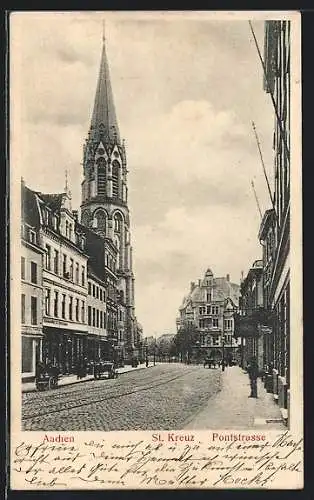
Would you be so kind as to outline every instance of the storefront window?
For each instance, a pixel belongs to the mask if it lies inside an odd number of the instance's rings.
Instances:
[[[23,337],[22,340],[22,373],[31,373],[33,369],[33,340],[29,338]]]

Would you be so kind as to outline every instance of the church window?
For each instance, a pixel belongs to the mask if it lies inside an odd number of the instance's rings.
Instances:
[[[106,163],[105,158],[101,157],[97,159],[98,168],[97,176],[98,182],[97,187],[98,195],[106,195]]]
[[[102,210],[97,210],[94,214],[93,223],[93,227],[105,232],[106,230],[106,213]]]
[[[114,217],[114,229],[116,232],[120,232],[121,231],[122,223],[122,218],[120,214],[116,214]]]
[[[118,197],[119,195],[119,168],[120,166],[118,161],[116,160],[114,160],[112,164],[112,193],[113,197]]]

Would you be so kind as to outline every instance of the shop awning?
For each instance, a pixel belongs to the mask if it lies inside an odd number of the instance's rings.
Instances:
[[[103,343],[105,342],[109,342],[107,337],[105,336],[101,336],[96,334],[88,333],[88,340],[98,341]]]
[[[87,336],[88,332],[81,330],[76,330],[60,328],[47,326],[43,326],[43,333],[46,334],[66,335],[69,336],[74,335],[83,336]]]

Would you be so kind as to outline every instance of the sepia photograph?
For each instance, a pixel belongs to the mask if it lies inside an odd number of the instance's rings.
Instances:
[[[300,18],[287,15],[222,14],[119,12],[31,12],[10,13],[10,129],[11,235],[12,293],[11,361],[13,429],[22,440],[13,444],[15,471],[21,473],[23,459],[33,463],[24,473],[28,487],[70,487],[63,474],[50,464],[50,482],[40,478],[45,466],[40,459],[33,461],[24,440],[35,435],[41,449],[54,451],[56,442],[68,457],[52,460],[70,460],[79,434],[98,432],[99,442],[84,439],[83,445],[93,454],[120,431],[150,431],[148,448],[157,453],[168,442],[167,453],[203,447],[196,433],[204,430],[218,454],[226,446],[256,448],[255,453],[262,453],[263,446],[302,450],[297,434],[289,435],[295,421],[301,421],[302,401],[302,278],[301,209],[300,106],[297,98],[300,84],[298,48],[294,49],[294,34]],[[141,478],[140,487],[210,487],[207,476],[177,476],[164,466],[154,474],[133,468],[134,483],[125,482],[131,468],[114,482],[94,476],[96,470],[107,474],[109,465],[101,462],[86,478],[78,477],[88,462],[71,471],[84,487],[129,487]],[[268,486],[280,470],[299,472],[297,463],[274,466],[279,454],[267,456],[270,476],[234,479],[230,474],[216,481],[220,488],[230,484]],[[137,451],[146,441],[130,442]],[[160,480],[159,471],[169,473],[170,479]]]

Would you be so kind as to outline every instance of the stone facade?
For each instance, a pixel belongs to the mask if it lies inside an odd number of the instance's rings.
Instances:
[[[121,140],[116,116],[108,66],[105,43],[104,41],[102,52],[99,75],[90,129],[83,149],[83,172],[81,214],[81,221],[84,226],[91,228],[103,238],[108,238],[113,241],[117,249],[117,289],[123,299],[122,306],[118,312],[119,334],[123,336],[124,349],[127,357],[132,358],[138,347],[136,326],[134,295],[134,281],[128,200],[127,179],[127,164],[124,144]]]
[[[21,238],[21,336],[22,334],[21,364],[22,380],[32,379],[35,375],[36,363],[41,360],[43,331],[43,318],[42,314],[43,306],[43,279],[42,275],[43,259],[44,252],[40,244],[40,223],[35,194],[22,183],[21,195],[22,201]]]
[[[179,316],[177,319],[177,332],[184,330],[187,326],[191,326],[197,329],[198,334],[198,338],[193,347],[193,355],[202,358],[209,356],[221,359],[223,356],[230,357],[234,356],[238,350],[238,342],[234,335],[234,315],[238,308],[239,290],[239,285],[230,282],[229,274],[227,277],[215,277],[209,268],[203,278],[198,281],[198,285],[192,282],[190,288],[190,292],[184,299],[179,311]]]

